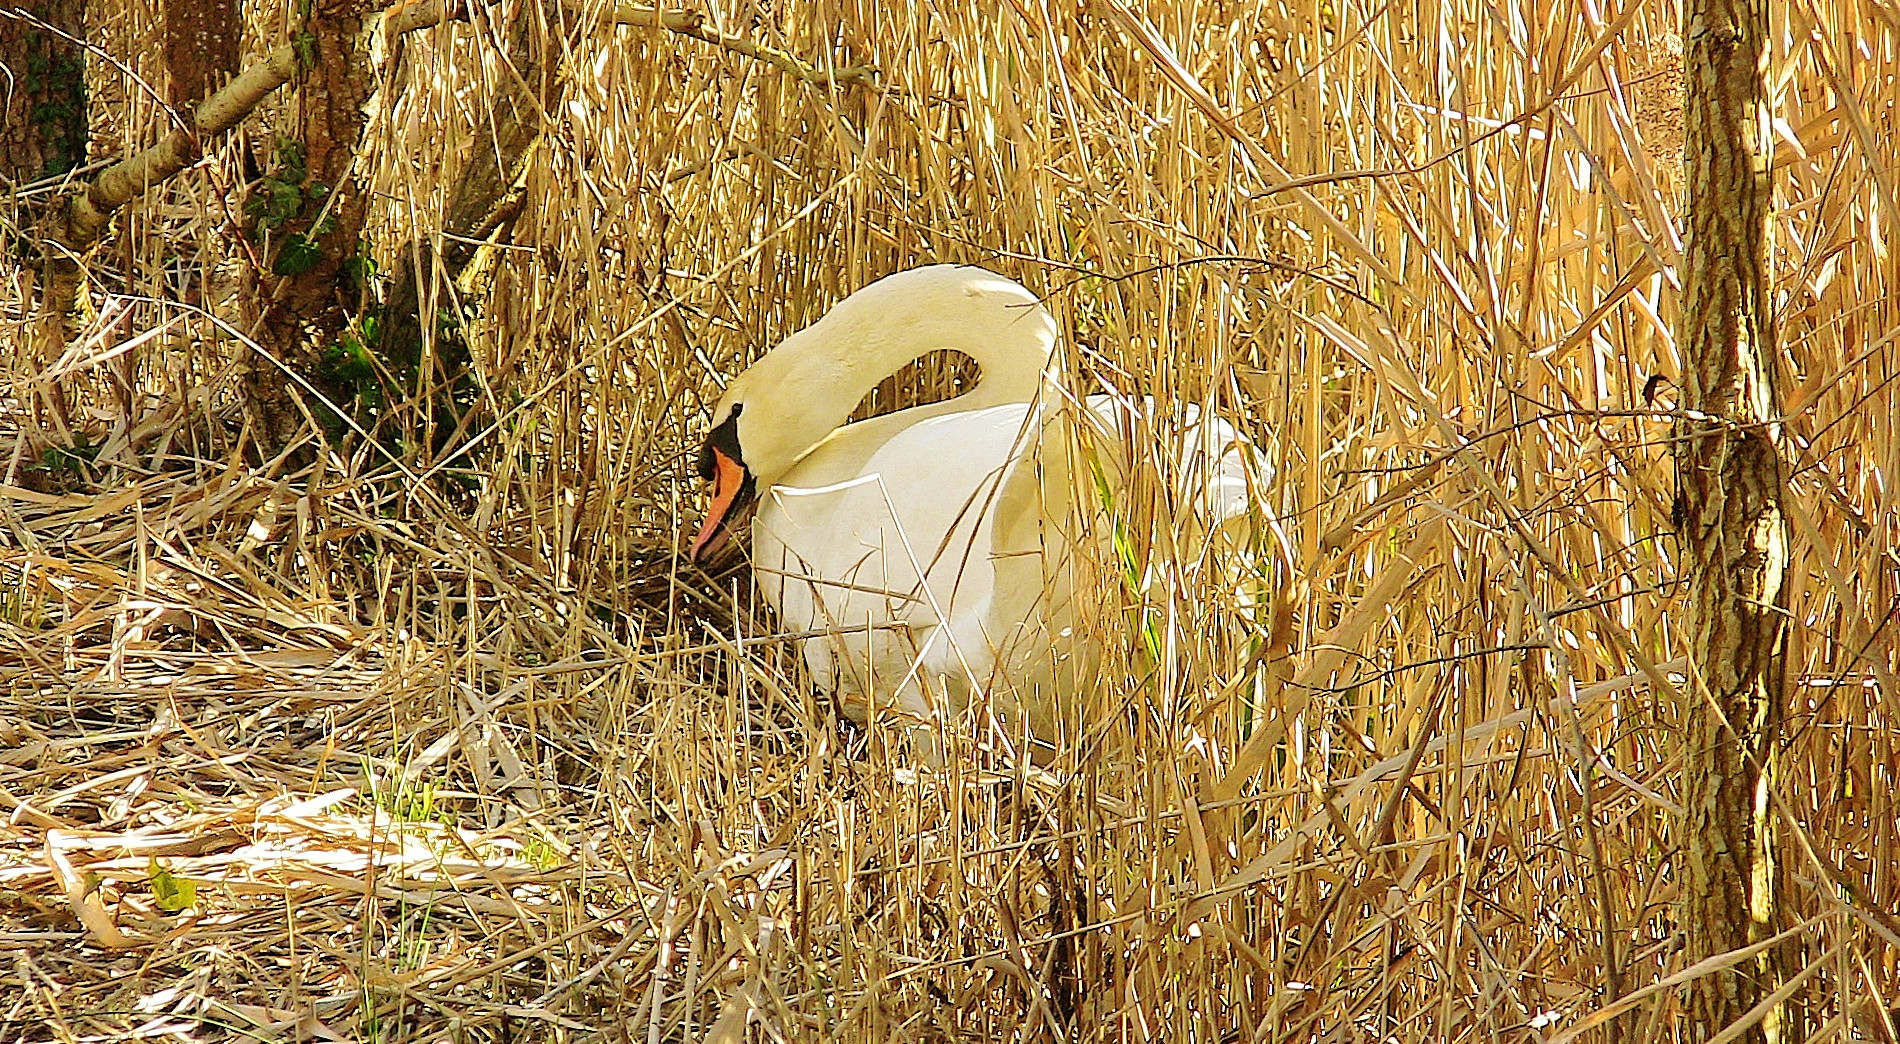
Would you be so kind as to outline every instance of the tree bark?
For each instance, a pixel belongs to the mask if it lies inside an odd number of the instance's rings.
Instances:
[[[1683,362],[1682,412],[1676,424],[1677,516],[1687,588],[1685,631],[1693,672],[1683,713],[1685,749],[1678,914],[1687,964],[1745,947],[1773,933],[1777,902],[1774,832],[1769,799],[1781,713],[1788,527],[1780,507],[1785,486],[1778,453],[1779,409],[1773,378],[1775,342],[1766,272],[1771,153],[1766,70],[1768,31],[1767,0],[1689,0],[1685,12],[1685,155],[1687,232],[1677,336]],[[1775,990],[1781,976],[1772,953],[1693,981],[1687,996],[1688,1040],[1709,1040]],[[1745,1033],[1746,1041],[1780,1041],[1786,1024],[1777,1009]]]
[[[0,63],[10,74],[0,92],[0,178],[14,182],[30,182],[42,177],[60,175],[86,162],[88,131],[83,52],[77,41],[84,38],[86,6],[84,0],[43,0],[33,4],[21,3],[18,10],[0,18]]]
[[[351,281],[369,208],[352,168],[366,122],[365,109],[375,86],[365,27],[376,10],[375,0],[317,0],[309,5],[302,42],[311,58],[282,125],[269,128],[280,150],[286,142],[300,154],[302,204],[293,215],[272,221],[272,275],[258,273],[269,295],[255,330],[270,359],[250,355],[239,377],[248,418],[265,452],[286,446],[297,437],[305,419],[284,369],[299,375],[335,400],[343,391],[321,377],[324,350],[338,341],[358,309],[360,293]]]
[[[199,99],[213,94],[238,70],[239,48],[242,23],[236,0],[167,0],[163,8],[161,41],[167,76],[167,98],[172,107],[189,111]]]
[[[86,163],[89,129],[83,48],[86,8],[84,0],[55,0],[16,8],[0,17],[0,65],[7,73],[5,88],[0,90],[0,182],[12,185],[65,174]],[[32,415],[58,445],[71,445],[74,438],[64,387],[55,384],[31,393]],[[63,320],[43,316],[33,326],[41,368],[51,366],[63,347]],[[47,270],[40,272],[40,304],[58,300],[57,273]],[[0,250],[11,252],[16,248],[0,236]]]

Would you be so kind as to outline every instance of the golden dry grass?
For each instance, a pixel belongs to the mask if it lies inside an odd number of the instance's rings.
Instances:
[[[877,86],[831,86],[663,29],[611,27],[592,4],[541,37],[565,76],[512,238],[480,268],[470,332],[487,426],[473,452],[438,461],[419,417],[397,463],[357,443],[262,460],[237,421],[230,374],[247,349],[226,215],[242,175],[231,149],[130,209],[92,266],[91,312],[61,372],[99,451],[90,464],[29,454],[31,362],[9,351],[0,504],[0,922],[0,1040],[217,1039],[327,1032],[352,1040],[1547,1040],[1630,994],[1636,1039],[1674,1039],[1671,807],[1679,659],[1668,415],[1674,354],[1676,4],[1165,2],[906,4],[822,0],[714,11],[721,29],[827,66],[872,66]],[[1046,294],[1065,328],[1074,382],[1206,402],[1254,437],[1278,476],[1261,500],[1292,537],[1291,562],[1260,532],[1262,583],[1293,605],[1291,661],[1174,533],[1153,469],[1118,506],[1137,566],[1172,578],[1133,597],[1105,561],[1094,619],[1127,669],[1093,703],[1108,735],[1034,772],[970,736],[938,772],[917,765],[889,729],[842,729],[735,575],[710,579],[676,564],[702,497],[689,465],[720,378],[879,274],[943,259],[985,263]],[[1823,1040],[1892,1040],[1900,987],[1896,605],[1896,138],[1900,21],[1883,2],[1800,0],[1776,7],[1778,186],[1774,257],[1795,539],[1785,778],[1787,911],[1813,972],[1799,987]],[[482,20],[420,32],[385,77],[360,170],[377,197],[376,248],[437,228],[446,178],[484,138],[477,106],[508,73]],[[108,141],[140,142],[159,123],[139,92],[100,66]],[[133,0],[101,35],[148,76],[150,10]],[[27,343],[29,276],[11,266],[0,338]],[[253,54],[278,41],[278,12],[250,10]]]

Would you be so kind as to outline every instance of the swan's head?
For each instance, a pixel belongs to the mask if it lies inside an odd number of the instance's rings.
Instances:
[[[978,390],[999,401],[1029,401],[1035,394],[1055,340],[1055,323],[1033,294],[1012,280],[973,266],[937,265],[897,273],[864,287],[837,304],[817,322],[791,336],[729,382],[712,416],[712,429],[700,452],[699,473],[713,485],[713,502],[689,555],[702,562],[722,550],[752,507],[760,490],[769,488],[848,419],[866,393],[905,364],[935,349],[955,349],[974,357],[981,369]]]

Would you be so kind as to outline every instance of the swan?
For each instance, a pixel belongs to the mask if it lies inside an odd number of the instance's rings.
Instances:
[[[748,513],[752,514],[752,563],[760,594],[790,633],[825,632],[799,641],[811,676],[854,718],[891,706],[923,726],[985,694],[1014,739],[1054,743],[1063,699],[1082,690],[1100,660],[1073,620],[1076,553],[1102,503],[1077,503],[1121,470],[1086,446],[1120,444],[1137,409],[1153,409],[1152,401],[1094,394],[1083,409],[1064,397],[1049,368],[1058,335],[1054,317],[1031,292],[1006,277],[974,266],[932,265],[889,275],[846,297],[815,323],[785,339],[726,385],[699,456],[699,474],[712,485],[711,506],[688,552],[698,564],[723,559]],[[1200,510],[1211,524],[1245,516],[1250,506],[1248,470],[1259,462],[1224,421],[1194,422],[1199,411],[1187,406],[1187,448],[1174,471],[1200,495]],[[955,398],[846,424],[863,397],[902,366],[937,348],[958,350],[973,358],[981,371],[972,388]]]

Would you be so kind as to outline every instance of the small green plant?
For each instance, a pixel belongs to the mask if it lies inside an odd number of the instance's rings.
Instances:
[[[149,862],[150,880],[157,906],[167,914],[177,914],[195,905],[196,893],[196,883],[190,879],[176,876],[154,859]]]
[[[302,30],[292,36],[291,43],[296,54],[299,66],[305,70],[314,69],[316,65],[317,37],[307,30]],[[309,6],[307,2],[300,5],[307,18]]]
[[[1098,461],[1091,457],[1090,466],[1098,498],[1111,521],[1111,538],[1117,561],[1121,567],[1121,578],[1139,617],[1136,625],[1151,665],[1161,663],[1163,656],[1162,639],[1157,625],[1162,615],[1158,607],[1148,604],[1142,589],[1143,568],[1133,540],[1122,519],[1116,514],[1113,490]]]
[[[29,578],[28,570],[22,569],[11,574],[11,582],[0,587],[0,620],[26,630],[39,630],[52,625],[45,618],[43,607]]]
[[[367,313],[358,317],[323,352],[318,362],[316,375],[339,406],[345,407],[362,426],[371,428],[386,408],[389,397],[374,348],[380,336],[380,320],[374,313]],[[326,409],[318,418],[333,437],[341,437],[348,427],[344,418]]]
[[[419,823],[425,822],[450,823],[454,816],[437,806],[437,788],[435,783],[426,781],[414,784],[402,784],[390,790],[373,791],[374,803],[398,822]]]
[[[544,871],[550,870],[561,862],[560,854],[550,842],[541,837],[532,837],[522,846],[522,858],[537,870]]]
[[[247,213],[256,218],[264,227],[273,229],[281,226],[296,216],[303,204],[303,192],[297,183],[285,180],[276,173],[260,180],[257,190],[247,205]]]
[[[322,251],[319,245],[302,233],[293,233],[282,243],[272,264],[272,273],[281,276],[292,276],[301,275],[314,269],[322,258]]]
[[[319,240],[336,226],[332,215],[320,214],[307,230],[294,230],[289,227],[329,195],[330,186],[310,180],[306,150],[302,143],[280,136],[274,145],[271,170],[259,179],[245,210],[255,221],[253,231],[259,234],[281,231],[285,233],[271,261],[271,271],[278,276],[296,276],[312,271],[323,259],[323,250]]]
[[[73,445],[67,447],[49,446],[42,453],[39,461],[28,468],[28,472],[42,475],[53,484],[62,487],[83,483],[90,480],[103,444],[95,444],[82,434]]]
[[[373,765],[365,761],[362,765],[362,775],[366,782],[365,803],[384,812],[398,822],[452,824],[455,818],[453,813],[437,804],[437,784],[431,781],[392,780],[381,777]]]
[[[246,211],[266,229],[278,229],[299,215],[306,201],[305,185],[308,180],[307,157],[303,144],[287,137],[280,136],[274,144],[271,170],[260,180],[256,191],[246,205]]]
[[[386,1039],[386,1031],[379,1011],[378,1000],[378,991],[366,985],[361,988],[359,1027],[362,1039],[366,1041],[378,1042]]]
[[[353,286],[361,289],[370,287],[378,273],[378,266],[374,259],[368,255],[366,245],[359,244],[359,250],[344,262],[344,274]]]
[[[360,318],[325,350],[319,374],[327,381],[357,386],[372,385],[380,392],[374,356],[367,343],[376,339],[377,320],[372,315]]]

